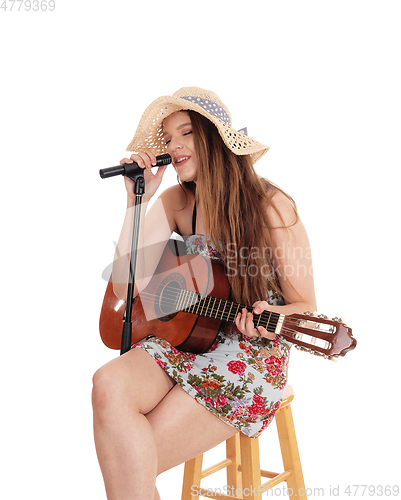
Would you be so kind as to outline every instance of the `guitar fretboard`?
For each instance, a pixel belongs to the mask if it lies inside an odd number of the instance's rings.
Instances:
[[[237,316],[245,307],[249,312],[253,313],[253,307],[247,306],[211,296],[205,296],[185,289],[181,289],[178,297],[177,306],[177,310],[227,322],[234,323]],[[258,315],[254,315],[254,323],[256,329],[260,325],[270,332],[280,333],[281,328],[284,320],[284,315],[268,311],[264,311]]]

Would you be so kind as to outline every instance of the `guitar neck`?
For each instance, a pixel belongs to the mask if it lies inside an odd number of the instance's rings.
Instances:
[[[246,308],[249,312],[253,313],[253,308],[249,306],[244,305],[211,296],[203,296],[197,293],[187,290],[181,289],[178,301],[178,310],[231,323],[235,323],[236,318],[243,308]],[[284,321],[285,315],[269,311],[263,311],[262,313],[254,317],[255,329],[259,326],[264,327],[267,331],[279,334],[281,330]]]

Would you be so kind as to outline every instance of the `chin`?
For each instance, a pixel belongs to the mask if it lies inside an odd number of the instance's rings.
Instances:
[[[196,177],[180,177],[180,181],[183,182],[196,182]]]
[[[183,174],[183,175],[178,174],[178,176],[181,182],[196,182],[196,175],[187,175]]]

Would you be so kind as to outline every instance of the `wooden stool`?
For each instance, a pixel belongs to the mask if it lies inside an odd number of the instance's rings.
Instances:
[[[291,499],[300,499],[307,500],[303,476],[290,403],[294,397],[293,389],[287,385],[281,405],[275,416],[282,457],[285,471],[281,473],[268,472],[260,469],[259,444],[259,438],[249,438],[240,432],[226,441],[226,459],[202,471],[203,454],[185,463],[182,496],[182,500],[198,500],[200,495],[209,498],[221,498],[227,500],[245,499],[250,500],[262,500],[262,493],[275,486],[283,481],[287,481],[288,494]],[[200,488],[201,479],[227,467],[227,492],[236,495],[241,492],[242,496],[224,495],[210,489]],[[261,477],[269,478],[270,480],[262,484]]]

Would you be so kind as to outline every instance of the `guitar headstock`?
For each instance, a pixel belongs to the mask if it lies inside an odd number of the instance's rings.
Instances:
[[[283,325],[280,334],[289,341],[294,344],[297,349],[311,352],[313,354],[322,356],[329,360],[339,356],[343,356],[356,347],[357,343],[356,339],[352,335],[352,329],[347,326],[343,319],[337,317],[330,319],[326,316],[321,314],[317,315],[313,313],[308,312],[303,314],[292,314],[285,317]]]

